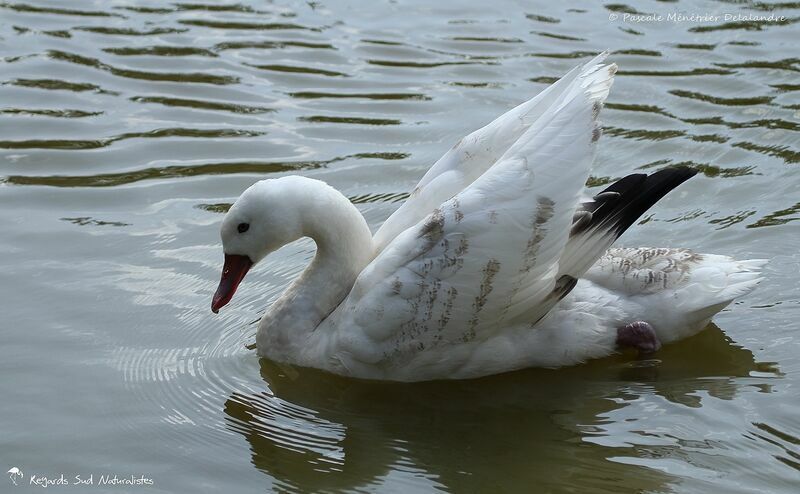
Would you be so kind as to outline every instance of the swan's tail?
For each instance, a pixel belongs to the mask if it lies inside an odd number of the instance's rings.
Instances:
[[[705,254],[699,267],[693,270],[690,284],[685,287],[680,297],[685,301],[687,312],[691,318],[697,321],[706,321],[729,304],[734,300],[752,291],[763,279],[761,268],[769,262],[764,259],[756,259],[737,261],[727,256]]]
[[[673,308],[661,315],[660,322],[661,328],[657,328],[662,344],[692,336],[707,326],[714,315],[721,311],[736,299],[750,292],[763,280],[761,269],[768,261],[761,259],[737,261],[727,256],[702,254],[696,268],[692,269],[688,282],[681,287],[676,287],[673,293],[664,293],[659,303],[666,302],[665,297],[675,304]]]
[[[586,279],[619,297],[621,305],[627,307],[629,322],[640,320],[650,322],[655,328],[662,343],[674,341],[693,335],[705,327],[711,318],[734,300],[752,291],[764,279],[761,269],[768,261],[761,259],[738,261],[728,256],[696,253],[686,249],[652,248],[641,247],[637,248],[610,248],[585,275]]]

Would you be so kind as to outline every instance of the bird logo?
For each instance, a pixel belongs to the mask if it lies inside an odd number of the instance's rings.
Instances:
[[[14,484],[14,485],[18,485],[17,482],[17,478],[21,479],[24,475],[22,471],[17,467],[11,467],[13,468],[9,469],[7,473],[8,473],[9,477]]]

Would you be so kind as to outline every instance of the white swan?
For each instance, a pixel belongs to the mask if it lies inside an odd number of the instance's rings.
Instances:
[[[228,302],[247,271],[273,250],[302,237],[312,237],[318,248],[314,260],[262,317],[256,337],[258,355],[280,362],[323,369],[341,375],[404,381],[476,377],[533,366],[563,366],[611,354],[626,345],[648,353],[661,345],[699,332],[714,314],[759,283],[761,260],[737,261],[725,256],[697,254],[681,249],[608,249],[615,239],[661,197],[695,173],[683,167],[627,176],[591,199],[581,199],[600,133],[597,117],[611,87],[616,65],[603,65],[603,54],[573,70],[535,97],[461,140],[431,167],[405,203],[381,227],[374,238],[361,214],[343,195],[320,181],[296,176],[260,181],[246,190],[228,212],[220,228],[226,263],[211,307],[215,313]]]

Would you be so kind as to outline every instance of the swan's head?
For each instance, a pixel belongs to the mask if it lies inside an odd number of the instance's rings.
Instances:
[[[248,188],[236,201],[226,215],[221,225],[221,234],[224,256],[224,265],[219,285],[212,301],[212,311],[216,313],[231,300],[239,284],[251,267],[275,250],[303,236],[300,210],[294,204],[303,190],[302,177],[285,177],[278,179],[260,181]]]

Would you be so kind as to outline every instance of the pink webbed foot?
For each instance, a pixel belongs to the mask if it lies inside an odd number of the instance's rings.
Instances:
[[[618,328],[616,343],[619,348],[628,347],[637,349],[640,353],[644,354],[656,352],[660,349],[661,345],[653,327],[649,323],[642,321],[637,321]]]

